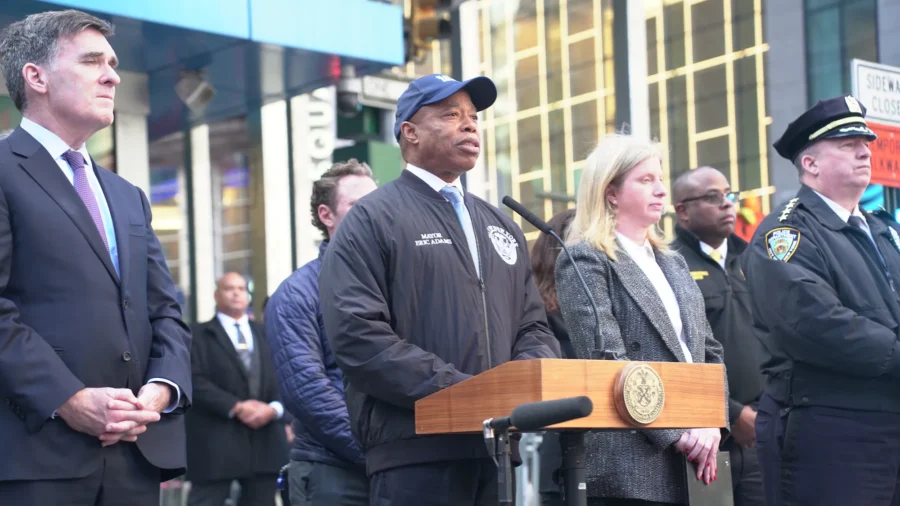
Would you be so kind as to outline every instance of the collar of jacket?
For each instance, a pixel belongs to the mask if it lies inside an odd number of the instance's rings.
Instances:
[[[429,199],[442,202],[446,202],[448,200],[441,195],[432,188],[424,181],[410,172],[404,169],[396,180],[401,184]],[[463,199],[467,206],[471,206],[472,200],[471,192],[467,191],[463,194]]]
[[[330,240],[325,240],[319,245],[318,258],[320,260],[322,260],[325,254],[329,241]]]
[[[687,247],[704,257],[709,257],[706,253],[701,250],[699,238],[692,232],[676,224],[675,231],[676,238]],[[729,259],[739,257],[747,247],[748,243],[735,234],[731,234],[727,239],[728,245],[728,253],[726,263]]]
[[[811,212],[814,218],[823,225],[833,230],[840,230],[850,226],[848,223],[843,221],[814,190],[805,185],[802,185],[796,196],[797,201],[796,206],[802,206]],[[871,228],[871,221],[867,220],[870,224]]]

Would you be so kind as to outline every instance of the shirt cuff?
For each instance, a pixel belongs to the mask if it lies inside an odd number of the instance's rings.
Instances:
[[[271,407],[276,411],[278,420],[282,419],[282,418],[284,414],[284,408],[282,403],[278,401],[273,401],[269,403],[270,408]]]
[[[164,383],[172,387],[176,393],[175,399],[170,401],[169,406],[161,412],[164,414],[170,413],[176,410],[181,404],[181,395],[180,388],[174,383],[168,380],[161,378],[151,378],[147,383],[159,382]]]

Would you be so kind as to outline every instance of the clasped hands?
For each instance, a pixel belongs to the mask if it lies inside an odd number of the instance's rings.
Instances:
[[[142,387],[136,397],[130,389],[102,388],[85,388],[77,392],[57,410],[57,415],[61,418],[74,430],[97,437],[105,448],[120,441],[135,442],[138,436],[147,430],[147,425],[160,421],[160,414],[170,403],[172,393],[168,385],[160,383],[149,383]]]
[[[705,428],[701,429],[692,429],[684,433],[679,440],[674,443],[675,450],[687,455],[687,459],[695,464],[698,478],[708,485],[717,478],[717,457],[721,436],[720,430],[715,428]]]
[[[259,429],[267,425],[277,417],[277,412],[272,406],[258,400],[250,399],[235,404],[231,411],[232,416],[254,430]]]

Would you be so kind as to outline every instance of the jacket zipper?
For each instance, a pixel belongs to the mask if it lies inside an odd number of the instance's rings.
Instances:
[[[488,369],[492,367],[491,341],[490,336],[487,305],[486,300],[486,291],[483,279],[483,266],[481,261],[480,246],[476,235],[473,232],[473,237],[475,238],[478,261],[478,269],[477,273],[483,306],[483,311],[485,328],[487,345]],[[473,230],[474,228],[474,219],[473,221]]]

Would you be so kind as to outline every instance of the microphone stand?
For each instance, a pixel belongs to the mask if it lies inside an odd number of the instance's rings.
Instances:
[[[587,506],[587,498],[585,468],[585,456],[584,431],[560,431],[559,435],[562,457],[562,465],[559,471],[561,481],[560,486],[565,506]]]
[[[494,462],[498,468],[498,497],[500,505],[505,505],[512,506],[514,502],[511,458],[509,436],[509,427],[505,425],[499,427],[495,429],[491,425],[492,419],[488,419],[483,422],[483,431],[485,442],[492,457]]]

